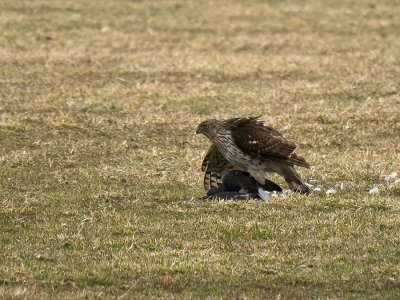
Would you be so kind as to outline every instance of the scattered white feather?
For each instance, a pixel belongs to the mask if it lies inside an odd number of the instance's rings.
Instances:
[[[390,180],[395,178],[397,177],[397,173],[395,172],[391,172],[391,173],[385,176],[384,175],[384,180],[386,181],[390,181]]]
[[[400,178],[396,180],[395,179],[394,184],[400,185]]]
[[[284,199],[288,197],[288,195],[289,195],[293,192],[290,190],[286,189],[279,193],[277,193],[278,197]]]
[[[272,199],[272,197],[271,193],[265,191],[263,188],[259,187],[258,190],[258,194],[262,200],[267,201]]]
[[[340,182],[340,190],[343,190],[344,189],[344,185],[343,182]]]
[[[337,191],[331,188],[327,190],[326,189],[326,194],[329,195],[335,194],[336,192]]]
[[[284,189],[280,194],[281,199],[282,198],[286,198],[292,194],[293,194],[293,191],[288,189]]]
[[[321,192],[321,188],[317,187],[313,189],[313,192]]]
[[[370,194],[375,194],[379,193],[379,188],[378,187],[374,187],[372,188],[367,192]]]
[[[308,188],[312,188],[315,186],[306,182],[304,183]]]

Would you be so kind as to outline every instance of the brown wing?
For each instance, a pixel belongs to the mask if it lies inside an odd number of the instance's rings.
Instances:
[[[233,167],[223,156],[219,151],[215,145],[211,145],[211,146],[203,160],[201,168],[203,172],[205,172],[203,181],[205,190],[207,191],[214,187],[219,187],[221,184],[221,176],[224,171],[231,169],[233,169]]]
[[[251,154],[261,156],[270,159],[277,159],[289,163],[305,167],[309,167],[309,164],[301,157],[296,155],[294,152],[298,146],[294,142],[282,136],[282,134],[273,128],[269,126],[264,125],[262,121],[258,120],[259,117],[250,117],[248,118],[239,118],[227,120],[225,125],[232,131],[232,137],[236,145],[245,152]]]

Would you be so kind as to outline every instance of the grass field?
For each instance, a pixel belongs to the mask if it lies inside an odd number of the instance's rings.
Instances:
[[[383,180],[383,176],[393,171],[400,173],[400,6],[398,1],[147,1],[20,1],[2,0],[0,8],[0,299],[98,299],[175,298],[278,299],[307,298],[400,299],[400,186]],[[299,170],[304,178],[323,190],[309,196],[293,195],[268,202],[250,201],[203,202],[196,200],[204,195],[200,163],[210,142],[194,134],[197,124],[207,118],[224,118],[263,114],[263,120],[299,143],[299,152],[314,166],[309,170]],[[377,186],[379,194],[369,195],[368,189]],[[334,188],[337,194],[325,195],[324,190]]]

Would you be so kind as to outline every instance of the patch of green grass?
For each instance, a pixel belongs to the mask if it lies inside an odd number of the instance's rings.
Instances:
[[[159,298],[312,298],[397,299],[400,294],[400,242],[399,235],[400,187],[384,181],[383,176],[393,171],[400,173],[400,102],[399,98],[400,42],[398,35],[400,9],[395,2],[342,1],[329,3],[325,1],[234,1],[213,3],[208,1],[152,1],[72,2],[39,0],[32,2],[3,1],[0,5],[0,226],[0,299]],[[338,193],[328,196],[323,192],[307,196],[293,195],[268,202],[250,201],[203,202],[196,200],[204,194],[199,166],[209,142],[193,133],[197,124],[207,118],[222,118],[260,114],[266,122],[298,142],[300,152],[312,165],[311,170],[299,170],[305,179],[323,189],[334,188]],[[379,186],[379,195],[368,195],[368,189]]]

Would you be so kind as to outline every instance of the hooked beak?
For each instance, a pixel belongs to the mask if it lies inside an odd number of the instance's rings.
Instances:
[[[199,129],[199,128],[198,126],[195,132],[197,134],[201,133]]]

